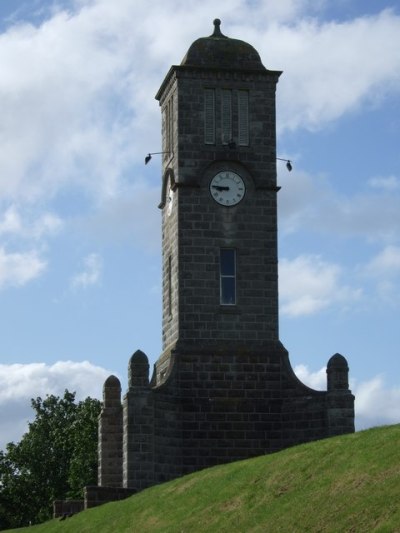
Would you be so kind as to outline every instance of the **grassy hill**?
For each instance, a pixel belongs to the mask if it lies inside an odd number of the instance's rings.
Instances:
[[[54,532],[73,533],[172,532],[281,532],[285,533],[304,532],[400,532],[400,425],[372,429],[291,448],[278,453],[208,469],[146,490],[126,500],[86,511],[61,522],[57,520],[27,529],[27,533],[50,533]]]

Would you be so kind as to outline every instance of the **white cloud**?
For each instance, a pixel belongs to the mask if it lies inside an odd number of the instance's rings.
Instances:
[[[278,173],[278,179],[279,183],[282,187],[278,197],[279,205],[278,215],[279,215],[279,229],[289,234],[307,226],[310,219],[314,220],[319,214],[321,204],[325,202],[329,196],[329,186],[325,178],[312,176],[296,167],[290,174],[284,171]]]
[[[322,225],[330,229],[336,229],[339,234],[346,235],[359,235],[369,241],[383,241],[390,242],[398,239],[398,228],[400,224],[400,195],[384,193],[378,194],[369,194],[363,193],[350,197],[342,197],[336,196],[333,207],[321,221]]]
[[[38,252],[34,250],[27,252],[6,252],[4,248],[0,247],[0,288],[11,286],[19,287],[24,285],[42,274],[46,268],[47,264],[44,260],[40,258]]]
[[[314,314],[334,304],[339,303],[343,305],[360,297],[360,290],[351,288],[342,284],[341,279],[342,275],[341,268],[337,265],[323,261],[319,256],[311,255],[302,255],[292,260],[282,259],[279,263],[279,289],[281,304],[281,312],[285,315],[293,317],[297,316]]]
[[[5,211],[0,221],[0,236],[11,236],[26,239],[34,238],[35,239],[40,239],[47,236],[56,234],[62,226],[62,222],[60,218],[53,213],[47,212],[37,214],[35,213],[29,213],[26,209],[22,210],[15,204],[11,204]],[[23,210],[23,215],[20,214]]]
[[[43,363],[17,364],[0,364],[0,405],[9,401],[27,397],[42,396],[46,394],[58,394],[63,392],[65,388],[76,392],[79,397],[87,396],[100,397],[103,383],[102,379],[106,379],[109,374],[105,369],[94,365],[87,361],[80,362],[66,361],[59,361],[51,365]]]
[[[0,289],[7,287],[21,287],[40,276],[47,270],[47,261],[43,257],[43,251],[47,249],[43,240],[58,233],[62,225],[61,218],[49,212],[37,213],[21,208],[15,204],[11,204],[0,217],[0,235],[2,242],[0,246]],[[36,241],[36,249],[32,249],[32,240]]]
[[[367,273],[375,277],[379,277],[383,275],[391,277],[400,277],[400,246],[389,245],[384,248],[377,256],[372,259],[366,267],[365,270]]]
[[[133,137],[129,120],[129,108],[120,114],[113,103],[106,99],[116,100],[126,80],[120,69],[128,69],[129,60],[123,43],[119,42],[118,23],[124,14],[120,9],[118,19],[96,17],[96,12],[87,8],[73,15],[61,11],[37,28],[26,24],[11,28],[0,40],[0,56],[3,66],[3,75],[0,84],[0,93],[3,103],[1,134],[4,138],[0,160],[0,171],[7,179],[3,179],[0,194],[27,199],[50,195],[66,182],[82,186],[106,195],[114,191],[116,177],[124,164],[125,143],[132,142]],[[113,109],[112,116],[107,106],[111,103]]]
[[[399,239],[400,215],[400,189],[390,189],[382,187],[377,191],[360,192],[346,195],[338,193],[331,185],[328,179],[323,176],[314,176],[295,168],[290,175],[284,172],[278,177],[282,188],[279,197],[279,214],[280,228],[287,233],[292,233],[303,229],[318,233],[327,232],[349,238],[354,236],[361,237],[367,242],[376,241],[395,242]]]
[[[2,220],[0,220],[0,235],[5,234],[10,234],[20,233],[22,229],[22,224],[20,216],[17,210],[15,205],[11,205],[4,213]]]
[[[281,309],[284,314],[292,316],[314,313],[334,304],[354,303],[363,294],[363,301],[378,302],[398,306],[400,290],[400,257],[399,238],[400,216],[400,188],[395,187],[397,180],[370,180],[369,185],[374,184],[373,189],[369,188],[355,194],[340,194],[332,188],[329,180],[323,176],[313,176],[296,168],[290,176],[284,171],[278,179],[283,186],[279,196],[279,227],[283,236],[297,233],[300,238],[320,235],[338,237],[343,247],[357,237],[360,254],[357,258],[358,264],[351,269],[339,266],[340,256],[337,264],[326,263],[322,258],[304,255],[294,260],[280,259],[280,282]],[[365,244],[370,247],[382,246],[382,241],[385,247],[375,256],[368,260],[367,248],[362,249],[360,245]],[[353,285],[353,290],[342,284],[346,277],[348,285]],[[351,259],[354,261],[356,250]]]
[[[155,93],[171,63],[179,63],[194,38],[212,33],[210,13],[215,12],[213,0],[168,3],[122,0],[115,2],[98,0],[89,2],[75,2],[75,9],[50,11],[47,20],[36,26],[26,23],[11,27],[0,36],[0,59],[2,66],[0,89],[3,110],[0,131],[3,141],[0,155],[1,195],[31,201],[54,195],[64,186],[86,189],[93,198],[104,198],[118,194],[135,163],[141,163],[143,155],[159,143],[159,112],[157,103],[149,96]],[[219,3],[219,15],[224,21],[223,29],[229,36],[247,39],[259,50],[267,68],[283,68],[286,72],[280,83],[280,128],[317,127],[342,115],[392,88],[399,90],[400,48],[395,45],[400,26],[400,17],[387,10],[377,15],[344,22],[321,23],[318,17],[324,2],[286,0],[278,3],[270,1],[249,3],[244,0],[225,0]],[[135,182],[138,174],[129,176]]]
[[[44,209],[47,200],[59,194],[80,198],[78,218],[98,235],[127,234],[130,227],[135,243],[148,248],[159,242],[159,220],[156,210],[150,212],[143,207],[157,192],[154,186],[139,188],[142,182],[159,185],[159,168],[155,160],[151,169],[143,167],[143,156],[160,145],[160,112],[153,97],[172,62],[178,64],[195,37],[212,33],[213,0],[166,3],[156,0],[150,6],[144,0],[111,2],[104,0],[82,1],[69,4],[69,9],[52,8],[37,26],[27,23],[11,26],[0,37],[0,60],[2,64],[0,91],[3,111],[0,132],[3,142],[0,154],[0,197],[12,204],[0,220],[0,234],[6,238],[19,237],[39,239],[58,232],[63,223],[57,214]],[[400,51],[390,36],[398,33],[400,18],[390,11],[345,22],[322,22],[324,2],[286,0],[249,3],[244,0],[223,0],[218,7],[225,34],[247,40],[258,49],[266,67],[286,70],[279,84],[279,123],[281,128],[317,127],[330,121],[385,92],[382,87],[398,90],[398,73],[400,69]],[[333,195],[326,180],[308,176],[297,170],[296,179],[280,194],[282,227],[292,232],[305,227],[389,240],[394,238],[400,225],[399,199],[377,194],[343,199]],[[73,282],[76,287],[97,283],[99,271],[92,267]],[[314,299],[302,302],[302,308],[313,309],[323,304]],[[26,204],[38,206],[44,213],[26,215]],[[87,207],[94,203],[96,208],[86,221]],[[391,179],[380,192],[397,183]],[[135,196],[129,202],[129,196],[136,186]],[[368,58],[365,53],[365,42],[369,43]],[[171,8],[176,13],[172,20],[169,15]],[[76,214],[71,202],[67,207]]]
[[[324,367],[319,370],[315,372],[311,372],[306,365],[300,364],[294,367],[294,371],[299,380],[308,386],[316,390],[327,390],[327,380],[326,367]]]
[[[370,427],[388,424],[396,424],[400,423],[400,386],[396,387],[388,388],[383,377],[384,376],[377,376],[367,381],[358,383],[356,380],[352,380],[350,387],[355,397],[355,421],[356,431]],[[310,371],[306,365],[298,365],[293,369],[297,376],[303,383],[312,388],[318,390],[326,390],[327,386],[326,373],[326,366],[315,372]]]
[[[56,234],[61,228],[63,224],[61,218],[56,215],[52,213],[42,213],[34,222],[32,228],[32,236],[37,239],[44,237],[42,236],[52,235]]]
[[[62,396],[65,389],[75,392],[77,400],[83,399],[88,396],[102,399],[102,385],[111,372],[87,362],[59,361],[50,366],[43,363],[0,365],[0,449],[4,448],[5,444],[13,440],[18,441],[21,437],[23,432],[27,430],[27,421],[33,419],[34,414],[30,405],[30,399],[39,396],[43,398],[48,394]]]
[[[397,43],[400,26],[400,17],[390,10],[385,10],[376,15],[360,17],[354,20],[321,22],[317,18],[300,17],[294,25],[275,24],[266,34],[263,45],[265,58],[274,58],[274,67],[283,69],[285,73],[280,83],[280,129],[295,129],[301,127],[316,129],[350,111],[358,110],[364,105],[379,105],[380,101],[390,91],[398,92],[400,87],[400,50]]]
[[[362,429],[378,425],[400,423],[400,387],[387,388],[383,376],[377,376],[370,380],[356,385],[353,390],[356,397],[355,407],[357,420],[357,429]]]
[[[373,188],[382,189],[386,191],[396,191],[400,190],[400,179],[392,174],[391,176],[381,177],[375,177],[368,180],[368,184]]]
[[[384,248],[365,265],[360,267],[360,275],[367,281],[373,280],[376,292],[379,298],[384,304],[394,307],[399,307],[400,283],[400,246],[389,245]]]
[[[160,201],[160,187],[149,187],[143,184],[132,187],[128,187],[122,197],[110,199],[102,204],[94,213],[82,220],[77,220],[81,231],[86,231],[92,236],[99,238],[103,242],[117,243],[121,241],[127,241],[131,244],[136,244],[142,248],[151,251],[160,251],[161,212],[157,207]]]
[[[71,282],[71,286],[74,288],[86,288],[90,286],[97,285],[100,280],[102,269],[102,262],[101,258],[98,254],[92,253],[85,258],[83,262],[84,264],[84,270],[74,276]]]

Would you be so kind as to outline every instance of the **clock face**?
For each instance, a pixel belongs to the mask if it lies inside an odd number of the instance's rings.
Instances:
[[[232,171],[226,170],[218,173],[213,177],[210,183],[210,193],[216,202],[224,206],[233,206],[238,204],[243,198],[246,191],[244,181],[239,175]]]

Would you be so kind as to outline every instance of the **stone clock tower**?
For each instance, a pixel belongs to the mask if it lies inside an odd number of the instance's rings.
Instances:
[[[253,47],[242,41],[225,37],[220,30],[220,21],[216,20],[212,37],[198,39],[192,44],[181,64],[170,69],[156,97],[160,103],[163,120],[163,192],[161,205],[163,212],[163,335],[164,354],[157,365],[157,381],[161,380],[170,363],[171,351],[179,352],[201,348],[209,353],[257,350],[278,341],[277,215],[275,97],[276,85],[281,72],[267,70]]]
[[[139,350],[129,360],[129,388],[121,402],[119,379],[112,376],[104,384],[104,404],[99,425],[99,491],[111,498],[124,491],[137,490],[209,466],[272,452],[299,443],[354,431],[354,397],[348,387],[348,366],[345,358],[337,353],[327,363],[327,391],[315,391],[301,383],[292,371],[287,352],[279,340],[278,323],[277,214],[275,92],[281,72],[265,69],[257,51],[248,43],[222,35],[219,20],[215,20],[213,35],[195,40],[179,66],[172,66],[157,93],[162,115],[162,180],[160,209],[162,214],[163,292],[163,349],[150,381],[148,357]]]

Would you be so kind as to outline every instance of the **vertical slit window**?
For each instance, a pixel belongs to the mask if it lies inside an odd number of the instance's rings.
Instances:
[[[205,89],[204,94],[204,115],[205,119],[204,130],[204,134],[205,144],[215,144],[215,89]]]
[[[221,90],[221,119],[222,123],[221,126],[222,140],[221,138],[223,144],[228,144],[232,139],[232,90]]]
[[[174,135],[174,96],[172,95],[170,99],[169,106],[169,143],[168,150],[169,154],[166,156],[170,156],[173,151]]]
[[[162,131],[163,133],[162,144],[163,142],[162,149],[164,153],[167,149],[167,115],[166,106],[165,106],[162,111]]]
[[[236,250],[225,248],[220,250],[220,303],[223,305],[236,305]]]
[[[174,109],[174,99],[173,95],[172,95],[166,105],[164,110],[163,119],[163,124],[165,135],[164,152],[164,159],[169,158],[173,150],[173,131]]]
[[[172,260],[171,256],[168,257],[167,276],[167,301],[168,315],[171,316],[172,314]]]
[[[245,146],[249,145],[249,98],[248,91],[240,90],[238,92],[238,142],[240,146]]]

